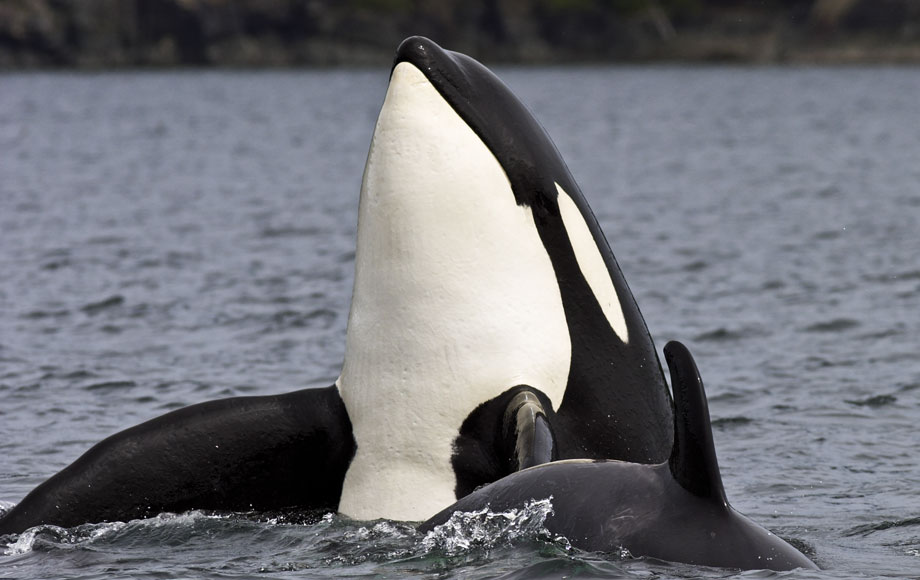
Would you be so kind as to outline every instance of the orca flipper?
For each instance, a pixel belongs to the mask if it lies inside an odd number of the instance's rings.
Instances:
[[[465,420],[453,445],[452,466],[456,476],[456,497],[461,498],[478,488],[522,469],[558,459],[557,445],[552,425],[556,417],[549,399],[540,390],[528,385],[517,385],[494,398],[478,406]]]
[[[673,477],[684,489],[697,496],[710,499],[728,506],[715,451],[707,400],[699,371],[689,350],[680,342],[671,341],[664,348],[665,357],[670,371],[674,404],[674,441],[668,464]]]
[[[507,406],[504,417],[504,429],[506,442],[514,441],[514,451],[511,462],[512,471],[517,471],[555,460],[555,439],[544,406],[532,390],[526,389],[518,392]]]
[[[195,509],[226,511],[274,510],[288,508],[332,511],[337,508],[344,476],[355,450],[350,420],[335,386],[321,389],[306,389],[276,396],[238,397],[202,403],[179,409],[108,437],[37,488],[0,519],[0,535],[20,532],[43,523],[69,527],[89,522],[124,521],[152,516],[162,512],[179,512]]]

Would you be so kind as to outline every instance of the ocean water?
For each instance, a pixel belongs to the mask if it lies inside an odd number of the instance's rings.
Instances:
[[[693,350],[708,390],[722,475],[734,507],[806,551],[824,572],[736,573],[743,578],[860,578],[920,576],[920,104],[920,68],[766,68],[577,67],[500,69],[499,73],[545,124],[597,214],[659,348],[675,338]],[[185,405],[228,396],[277,393],[331,383],[340,371],[352,278],[357,197],[370,135],[386,88],[386,70],[279,72],[45,73],[0,75],[0,506],[8,507],[108,434]],[[351,522],[330,514],[312,523],[278,514],[167,514],[148,520],[60,529],[46,526],[0,540],[0,578],[303,578],[316,577],[559,578],[725,578],[736,572],[578,551],[541,529],[546,506],[532,506],[517,513],[485,515],[467,528],[424,536],[408,525],[391,522]]]

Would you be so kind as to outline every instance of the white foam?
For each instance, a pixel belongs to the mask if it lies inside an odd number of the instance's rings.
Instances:
[[[489,550],[497,546],[510,544],[516,540],[530,538],[550,539],[557,542],[561,541],[568,545],[567,541],[562,538],[553,538],[545,528],[545,519],[553,513],[552,497],[540,500],[530,500],[522,507],[494,513],[488,506],[477,511],[453,513],[447,521],[428,532],[419,544],[426,551],[439,550],[451,555],[467,552],[474,549],[482,549]]]

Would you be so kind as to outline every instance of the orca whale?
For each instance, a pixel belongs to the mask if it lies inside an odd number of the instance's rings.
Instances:
[[[642,316],[590,208],[550,138],[528,110],[492,72],[468,56],[444,50],[424,37],[406,39],[397,50],[390,83],[371,143],[359,201],[355,283],[347,330],[345,362],[337,384],[355,431],[356,455],[346,474],[339,511],[357,519],[423,520],[476,488],[525,466],[561,458],[611,458],[648,463],[665,460],[671,446],[670,396],[658,358]]]
[[[817,569],[813,562],[792,546],[733,509],[726,498],[716,457],[707,402],[701,378],[691,354],[682,343],[670,342],[664,350],[671,376],[675,407],[673,448],[667,461],[652,466],[620,461],[566,460],[543,464],[511,474],[468,495],[422,524],[420,531],[427,532],[444,523],[456,512],[472,512],[486,508],[496,512],[523,507],[528,501],[550,499],[552,511],[544,522],[549,533],[565,536],[573,546],[589,551],[620,552],[625,549],[633,556],[725,568],[787,570],[798,568]]]
[[[195,508],[220,510],[329,509],[357,519],[424,520],[474,489],[517,470],[556,459],[604,457],[648,464],[664,461],[671,447],[671,400],[658,357],[641,314],[591,210],[551,140],[529,111],[491,71],[467,56],[443,50],[427,38],[413,37],[400,44],[370,148],[360,193],[354,287],[342,373],[332,387],[265,397],[244,397],[204,403],[175,411],[109,437],[36,489],[0,519],[0,533],[18,532],[42,522],[68,526],[90,521],[124,520]]]

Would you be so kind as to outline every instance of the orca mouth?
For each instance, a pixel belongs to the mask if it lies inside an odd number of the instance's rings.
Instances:
[[[446,57],[445,52],[442,48],[428,38],[421,36],[412,36],[402,41],[397,49],[393,64],[393,68],[401,62],[408,62],[423,70],[427,69],[429,64],[439,59],[443,60]]]
[[[489,145],[489,141],[484,133],[488,123],[496,120],[488,118],[489,109],[506,109],[510,104],[523,108],[517,100],[499,79],[488,69],[466,55],[445,50],[430,39],[420,36],[414,36],[404,40],[397,49],[391,72],[401,63],[408,63],[419,69],[422,73],[448,103],[481,138]]]
[[[468,73],[463,69],[471,67],[469,63],[464,63],[463,60],[473,61],[464,55],[445,50],[430,39],[420,36],[414,36],[404,40],[398,48],[391,71],[398,65],[403,62],[411,64],[420,70],[424,75],[447,100],[451,103],[452,107],[457,108],[452,101],[452,97],[469,102],[473,97],[472,85]]]
[[[479,137],[499,162],[509,179],[517,204],[531,207],[538,216],[546,211],[547,201],[556,199],[556,182],[569,193],[579,190],[551,139],[529,110],[495,74],[475,60],[465,55],[445,50],[429,39],[416,35],[403,41],[397,50],[393,65],[394,70],[400,63],[407,63],[417,68],[451,107]]]

